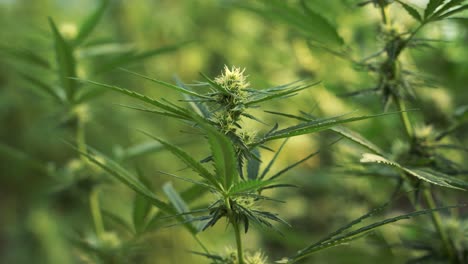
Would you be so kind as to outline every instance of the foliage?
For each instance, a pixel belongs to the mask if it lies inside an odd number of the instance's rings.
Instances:
[[[303,263],[466,263],[468,259],[466,196],[468,185],[466,158],[466,70],[468,65],[466,19],[468,3],[464,0],[431,0],[424,2],[400,0],[340,1],[279,0],[257,1],[165,1],[154,3],[138,0],[130,6],[124,1],[105,1],[55,2],[0,1],[5,31],[1,32],[0,52],[5,59],[0,62],[0,118],[6,129],[0,131],[0,206],[2,213],[0,236],[0,263],[29,263],[32,258],[38,263]],[[72,19],[80,24],[58,22]],[[199,79],[192,84],[181,80]]]

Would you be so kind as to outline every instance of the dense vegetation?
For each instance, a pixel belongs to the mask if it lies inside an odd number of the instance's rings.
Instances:
[[[94,1],[0,0],[0,55],[0,246],[0,262],[5,263],[368,263],[468,263],[468,201],[467,134],[468,109],[466,87],[468,80],[468,2],[464,0],[358,0],[315,1],[311,0],[219,1],[192,1],[106,0]]]

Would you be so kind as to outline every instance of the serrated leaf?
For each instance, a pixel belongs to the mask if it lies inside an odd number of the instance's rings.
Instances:
[[[368,140],[358,133],[345,127],[341,126],[336,126],[330,129],[331,130],[354,142],[370,150],[376,154],[383,155],[383,151],[377,146]]]
[[[183,94],[186,94],[195,97],[207,99],[210,99],[210,97],[205,96],[184,88],[179,86],[175,85],[159,80],[150,77],[131,71],[125,69],[121,69],[124,71],[134,75],[145,79],[150,81],[161,85],[174,90]]]
[[[414,177],[432,184],[437,185],[444,187],[462,190],[467,189],[468,183],[464,183],[464,182],[455,178],[447,176],[444,176],[441,174],[421,169],[413,169],[404,167],[398,163],[394,161],[389,160],[381,156],[368,153],[364,153],[360,161],[363,163],[378,163],[388,165],[399,169]]]
[[[331,25],[327,19],[315,11],[311,6],[307,4],[305,0],[301,0],[301,3],[307,17],[308,22],[315,28],[317,32],[315,34],[312,30],[311,35],[317,35],[311,38],[316,38],[319,40],[323,39],[327,43],[331,43],[339,45],[343,45],[344,41],[338,33],[337,29],[332,25]]]
[[[154,106],[167,111],[181,119],[190,120],[190,116],[186,110],[182,108],[178,107],[174,107],[174,105],[170,105],[141,94],[127,89],[116,86],[92,81],[89,80],[75,79],[76,80],[95,85],[101,87],[112,90],[125,95]]]
[[[303,1],[302,8],[298,8],[294,5],[290,5],[287,1],[279,0],[271,0],[265,1],[263,5],[259,5],[257,2],[253,1],[248,4],[238,4],[240,7],[256,13],[263,16],[267,19],[284,23],[290,27],[296,29],[298,33],[307,38],[324,43],[328,45],[340,46],[343,44],[343,40],[339,35],[335,27],[331,25],[327,19],[317,12]]]
[[[438,7],[442,5],[446,0],[431,0],[427,3],[426,8],[424,11],[424,19],[426,19],[430,17]]]
[[[405,3],[401,1],[397,0],[397,1],[405,10],[408,14],[418,21],[422,21],[421,15],[419,13],[416,9],[408,4]]]
[[[252,147],[263,143],[269,141],[284,138],[288,138],[296,136],[318,132],[329,129],[334,126],[341,124],[363,120],[373,118],[389,115],[395,113],[384,113],[384,114],[364,116],[355,117],[344,119],[338,119],[328,118],[324,120],[318,120],[309,121],[277,131],[266,136],[259,141],[252,144]]]
[[[289,258],[287,263],[294,263],[304,258],[313,254],[318,251],[332,247],[344,244],[353,240],[363,237],[371,232],[375,229],[380,227],[386,225],[402,220],[409,219],[421,215],[427,214],[436,211],[444,210],[452,208],[458,208],[462,206],[448,206],[446,207],[442,207],[417,211],[411,213],[405,214],[399,216],[386,219],[360,228],[356,230],[347,232],[347,233],[335,236],[331,239],[324,240],[320,243],[316,243],[301,250],[294,256]],[[343,231],[349,228],[341,228]],[[358,218],[362,220],[362,217]],[[346,226],[350,226],[349,224]]]
[[[77,86],[76,81],[70,78],[76,77],[75,60],[73,55],[73,51],[69,44],[65,40],[58,30],[55,24],[51,18],[49,18],[49,22],[54,38],[55,54],[57,62],[59,76],[62,87],[65,91],[66,97],[69,102],[71,102],[75,99],[73,97]]]
[[[219,190],[222,190],[222,186],[217,177],[213,175],[204,167],[197,161],[188,154],[178,147],[159,138],[151,135],[145,132],[142,132],[146,135],[161,143],[167,149],[173,154],[177,157],[204,179],[211,183],[212,187]]]
[[[245,103],[245,106],[250,106],[255,105],[259,103],[276,99],[281,98],[283,98],[294,95],[298,92],[316,85],[320,83],[321,82],[313,82],[315,83],[304,84],[306,85],[292,87],[286,90],[286,89],[279,90],[279,92],[273,92],[271,91],[262,96],[258,98],[254,98]],[[258,91],[259,93],[263,91]]]
[[[99,5],[97,9],[89,16],[87,17],[80,27],[77,35],[73,43],[76,46],[80,45],[82,42],[86,40],[86,39],[94,29],[103,15],[106,9],[109,2],[109,0],[101,0]]]
[[[206,133],[212,154],[213,159],[217,177],[224,181],[224,186],[225,190],[229,189],[233,183],[237,182],[238,178],[237,164],[237,160],[233,144],[229,138],[225,135],[220,132],[215,128],[206,122],[205,120],[198,116],[193,116],[193,117],[203,129]]]

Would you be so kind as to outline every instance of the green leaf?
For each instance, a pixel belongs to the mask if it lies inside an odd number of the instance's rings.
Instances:
[[[368,153],[364,153],[360,161],[363,163],[376,163],[383,164],[397,168],[405,172],[410,175],[427,182],[444,187],[456,189],[463,190],[467,189],[468,184],[462,181],[452,177],[446,176],[440,173],[435,173],[434,171],[419,169],[413,169],[404,167],[394,161],[389,160],[381,156]]]
[[[200,75],[207,81],[209,85],[217,91],[223,94],[228,94],[229,92],[223,87],[215,82],[206,75],[205,74],[200,72]]]
[[[248,157],[247,164],[247,178],[253,180],[257,178],[258,176],[261,161],[260,160],[260,152],[258,148],[253,148],[255,149],[251,150],[252,156],[250,157]]]
[[[58,67],[58,71],[62,88],[65,92],[67,100],[71,103],[74,99],[74,94],[76,90],[77,86],[76,81],[70,78],[76,77],[75,61],[72,48],[70,46],[61,35],[52,19],[53,18],[49,18],[49,23],[53,33],[54,38],[55,52]]]
[[[28,50],[24,49],[12,48],[5,46],[1,45],[3,46],[0,46],[0,50],[13,57],[16,59],[22,60],[32,65],[37,66],[41,68],[49,70],[51,67],[48,61],[33,51]]]
[[[224,186],[225,190],[229,190],[233,182],[237,182],[238,178],[237,161],[233,144],[229,138],[225,135],[220,132],[214,127],[207,123],[205,120],[198,116],[193,116],[200,126],[206,133],[211,150],[212,154],[217,177],[224,180]]]
[[[87,38],[97,25],[107,7],[109,0],[101,0],[100,3],[99,7],[89,16],[85,19],[85,20],[81,25],[78,34],[74,40],[73,44],[78,47]]]
[[[442,7],[436,12],[433,15],[430,20],[432,21],[436,20],[440,20],[442,16],[446,14],[445,12],[448,11],[448,10],[460,5],[467,0],[451,0]]]
[[[191,157],[188,153],[185,152],[181,149],[176,146],[161,139],[151,135],[145,132],[141,132],[159,142],[188,166],[206,180],[211,183],[212,187],[218,190],[222,190],[223,189],[221,185],[216,176],[213,175],[207,170],[197,161]]]
[[[173,116],[171,117],[177,116],[181,119],[187,120],[191,120],[189,113],[185,109],[178,107],[174,107],[174,105],[170,105],[157,100],[151,98],[136,92],[116,86],[87,80],[78,79],[74,79],[77,80],[112,90],[133,98],[146,103],[167,111]]]
[[[155,206],[163,211],[171,213],[172,212],[172,208],[164,202],[157,198],[152,191],[148,188],[140,181],[136,178],[131,175],[128,171],[104,155],[99,153],[88,146],[87,149],[98,154],[90,154],[77,150],[80,154],[88,158],[92,162],[117,179],[139,194],[143,196]]]
[[[158,142],[152,140],[146,142],[140,143],[125,149],[120,148],[117,152],[116,155],[117,156],[119,160],[129,160],[145,155],[149,153],[158,152],[164,148],[163,145]]]
[[[462,11],[467,10],[468,10],[468,4],[466,5],[464,5],[457,8],[452,9],[452,10],[437,17],[436,20],[441,20],[453,15]]]
[[[418,21],[420,21],[421,23],[422,19],[421,16],[417,10],[411,6],[401,1],[397,0],[398,3],[402,5],[402,6],[410,16],[411,16]]]
[[[234,195],[238,194],[251,192],[256,191],[274,182],[270,180],[262,180],[256,179],[258,180],[253,180],[241,181],[233,185],[229,192],[230,195]]]
[[[345,127],[341,126],[336,126],[330,129],[331,130],[354,142],[358,144],[379,155],[384,155],[383,151],[377,146],[368,140],[358,133]]]
[[[93,73],[98,74],[123,66],[127,67],[133,63],[140,62],[155,56],[161,55],[178,50],[179,48],[193,41],[188,41],[184,42],[178,44],[166,46],[159,48],[139,53],[137,52],[127,52],[119,56],[117,56],[108,61],[97,66]]]
[[[355,117],[344,119],[338,119],[328,118],[324,120],[317,120],[309,121],[274,132],[266,136],[259,141],[252,144],[252,147],[263,143],[269,141],[283,138],[287,138],[317,132],[329,129],[334,126],[341,124],[373,118],[389,115],[395,113],[385,113],[383,114]]]
[[[28,81],[43,92],[43,93],[48,95],[52,98],[58,102],[62,102],[62,99],[55,90],[54,88],[49,85],[45,83],[39,79],[31,75],[23,73],[19,73],[22,77],[24,79]]]
[[[206,96],[205,96],[179,86],[175,85],[159,80],[131,71],[125,69],[121,69],[124,71],[139,77],[149,80],[153,82],[164,86],[174,90],[181,93],[200,98],[209,99],[211,98]]]
[[[134,199],[133,206],[133,210],[132,215],[133,223],[136,233],[140,233],[144,230],[146,221],[146,217],[147,217],[150,211],[151,207],[151,205],[147,199],[143,196],[137,193]],[[146,178],[144,177],[142,173],[138,173],[138,177],[141,182],[146,188],[150,189],[150,184]]]
[[[278,150],[276,151],[274,156],[273,157],[267,165],[260,176],[260,179],[263,179],[270,170],[273,165],[278,157],[280,153],[284,147],[288,140],[288,138],[286,138],[280,146]]]
[[[430,17],[438,7],[442,5],[446,0],[430,0],[427,5],[425,10],[424,11],[424,19],[426,19]]]
[[[198,228],[192,225],[191,222],[194,220],[192,215],[187,213],[190,212],[190,211],[188,206],[182,198],[174,188],[170,182],[168,182],[163,185],[163,190],[166,195],[178,214],[183,214],[182,217],[185,221],[183,222],[187,222],[185,224],[188,229],[192,234],[196,234],[198,232]]]
[[[293,95],[298,92],[316,85],[320,83],[321,82],[314,82],[316,83],[311,83],[303,85],[297,87],[293,87],[285,91],[280,90],[280,92],[275,92],[277,91],[270,93],[270,92],[265,95],[261,96],[260,98],[256,98],[249,101],[245,103],[245,106],[250,106],[255,105],[261,102],[268,101],[279,98],[284,98]],[[258,91],[261,92],[263,91]]]
[[[315,11],[314,11],[312,7],[307,4],[307,1],[301,0],[301,4],[305,12],[307,19],[308,25],[312,26],[315,30],[311,32],[310,31],[311,35],[316,35],[311,38],[316,38],[320,41],[322,39],[327,43],[332,43],[340,45],[344,45],[344,42],[334,26],[330,24],[328,20],[324,17]]]
[[[237,4],[240,7],[256,13],[270,20],[281,22],[292,28],[305,37],[328,45],[339,46],[343,45],[344,41],[339,35],[335,27],[330,24],[328,20],[318,13],[310,6],[305,3],[305,1],[301,1],[302,5],[300,9],[283,0],[271,0],[265,1],[261,4],[258,4],[259,1],[252,1],[247,4]]]
[[[346,228],[340,228],[338,232],[333,232],[337,235],[330,239],[325,240],[319,243],[316,243],[301,250],[295,255],[287,260],[287,262],[282,263],[294,263],[304,258],[309,256],[318,251],[336,246],[345,244],[353,240],[363,237],[371,232],[375,229],[398,221],[412,218],[418,216],[430,213],[436,211],[444,210],[452,208],[458,208],[462,206],[448,206],[438,208],[422,210],[390,218],[365,226],[353,231],[350,231],[344,234],[340,234],[351,226],[363,219],[362,217],[358,218],[360,220],[350,225],[346,225]]]
[[[292,169],[306,161],[313,157],[319,153],[319,151],[315,151],[304,158],[294,163],[279,171],[270,177],[269,180],[271,180],[275,179],[279,177],[288,171]]]

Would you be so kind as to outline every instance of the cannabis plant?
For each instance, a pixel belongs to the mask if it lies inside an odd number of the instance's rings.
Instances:
[[[422,12],[405,1],[376,1],[359,2],[359,6],[372,5],[379,10],[382,22],[381,29],[382,48],[370,56],[359,60],[353,58],[351,51],[339,47],[345,43],[334,27],[324,18],[306,1],[300,1],[302,8],[297,8],[282,1],[277,1],[256,5],[241,5],[242,8],[250,10],[267,17],[272,17],[298,30],[311,47],[318,47],[351,62],[357,69],[368,72],[376,76],[377,82],[373,88],[347,93],[351,96],[371,94],[378,94],[381,98],[383,108],[386,112],[394,104],[406,134],[405,142],[393,153],[385,151],[355,132],[348,131],[348,138],[372,152],[363,154],[360,162],[364,164],[378,164],[396,169],[392,176],[399,180],[392,197],[398,196],[402,188],[411,193],[408,198],[414,209],[421,209],[424,203],[431,208],[435,208],[434,194],[435,186],[465,191],[468,187],[463,166],[455,162],[441,152],[443,147],[458,149],[454,146],[439,142],[461,125],[458,120],[449,128],[438,132],[433,130],[431,124],[420,124],[410,116],[415,113],[406,105],[417,102],[418,88],[427,85],[427,80],[409,66],[404,58],[406,50],[430,46],[431,39],[418,38],[418,33],[427,25],[450,18],[468,8],[465,1],[446,1],[430,0]],[[434,230],[426,244],[420,240],[418,248],[423,248],[428,252],[414,261],[431,260],[458,263],[466,263],[466,249],[463,245],[467,238],[463,226],[464,219],[453,220],[450,216],[443,216],[435,210],[430,215]],[[390,7],[398,5],[418,23],[413,29],[400,30],[401,26],[392,16]],[[389,173],[380,167],[376,170],[368,167],[358,171],[346,170],[346,173],[379,175],[386,178]],[[315,21],[324,25],[322,34],[314,35],[315,31],[306,21]],[[456,221],[461,237],[455,235],[448,230],[455,228],[447,223]],[[305,115],[299,116],[281,113],[279,114],[300,120],[310,120],[310,116]],[[282,10],[281,15],[272,15],[277,10]],[[408,243],[404,243],[410,248],[417,248]],[[344,134],[339,127],[335,132]]]

